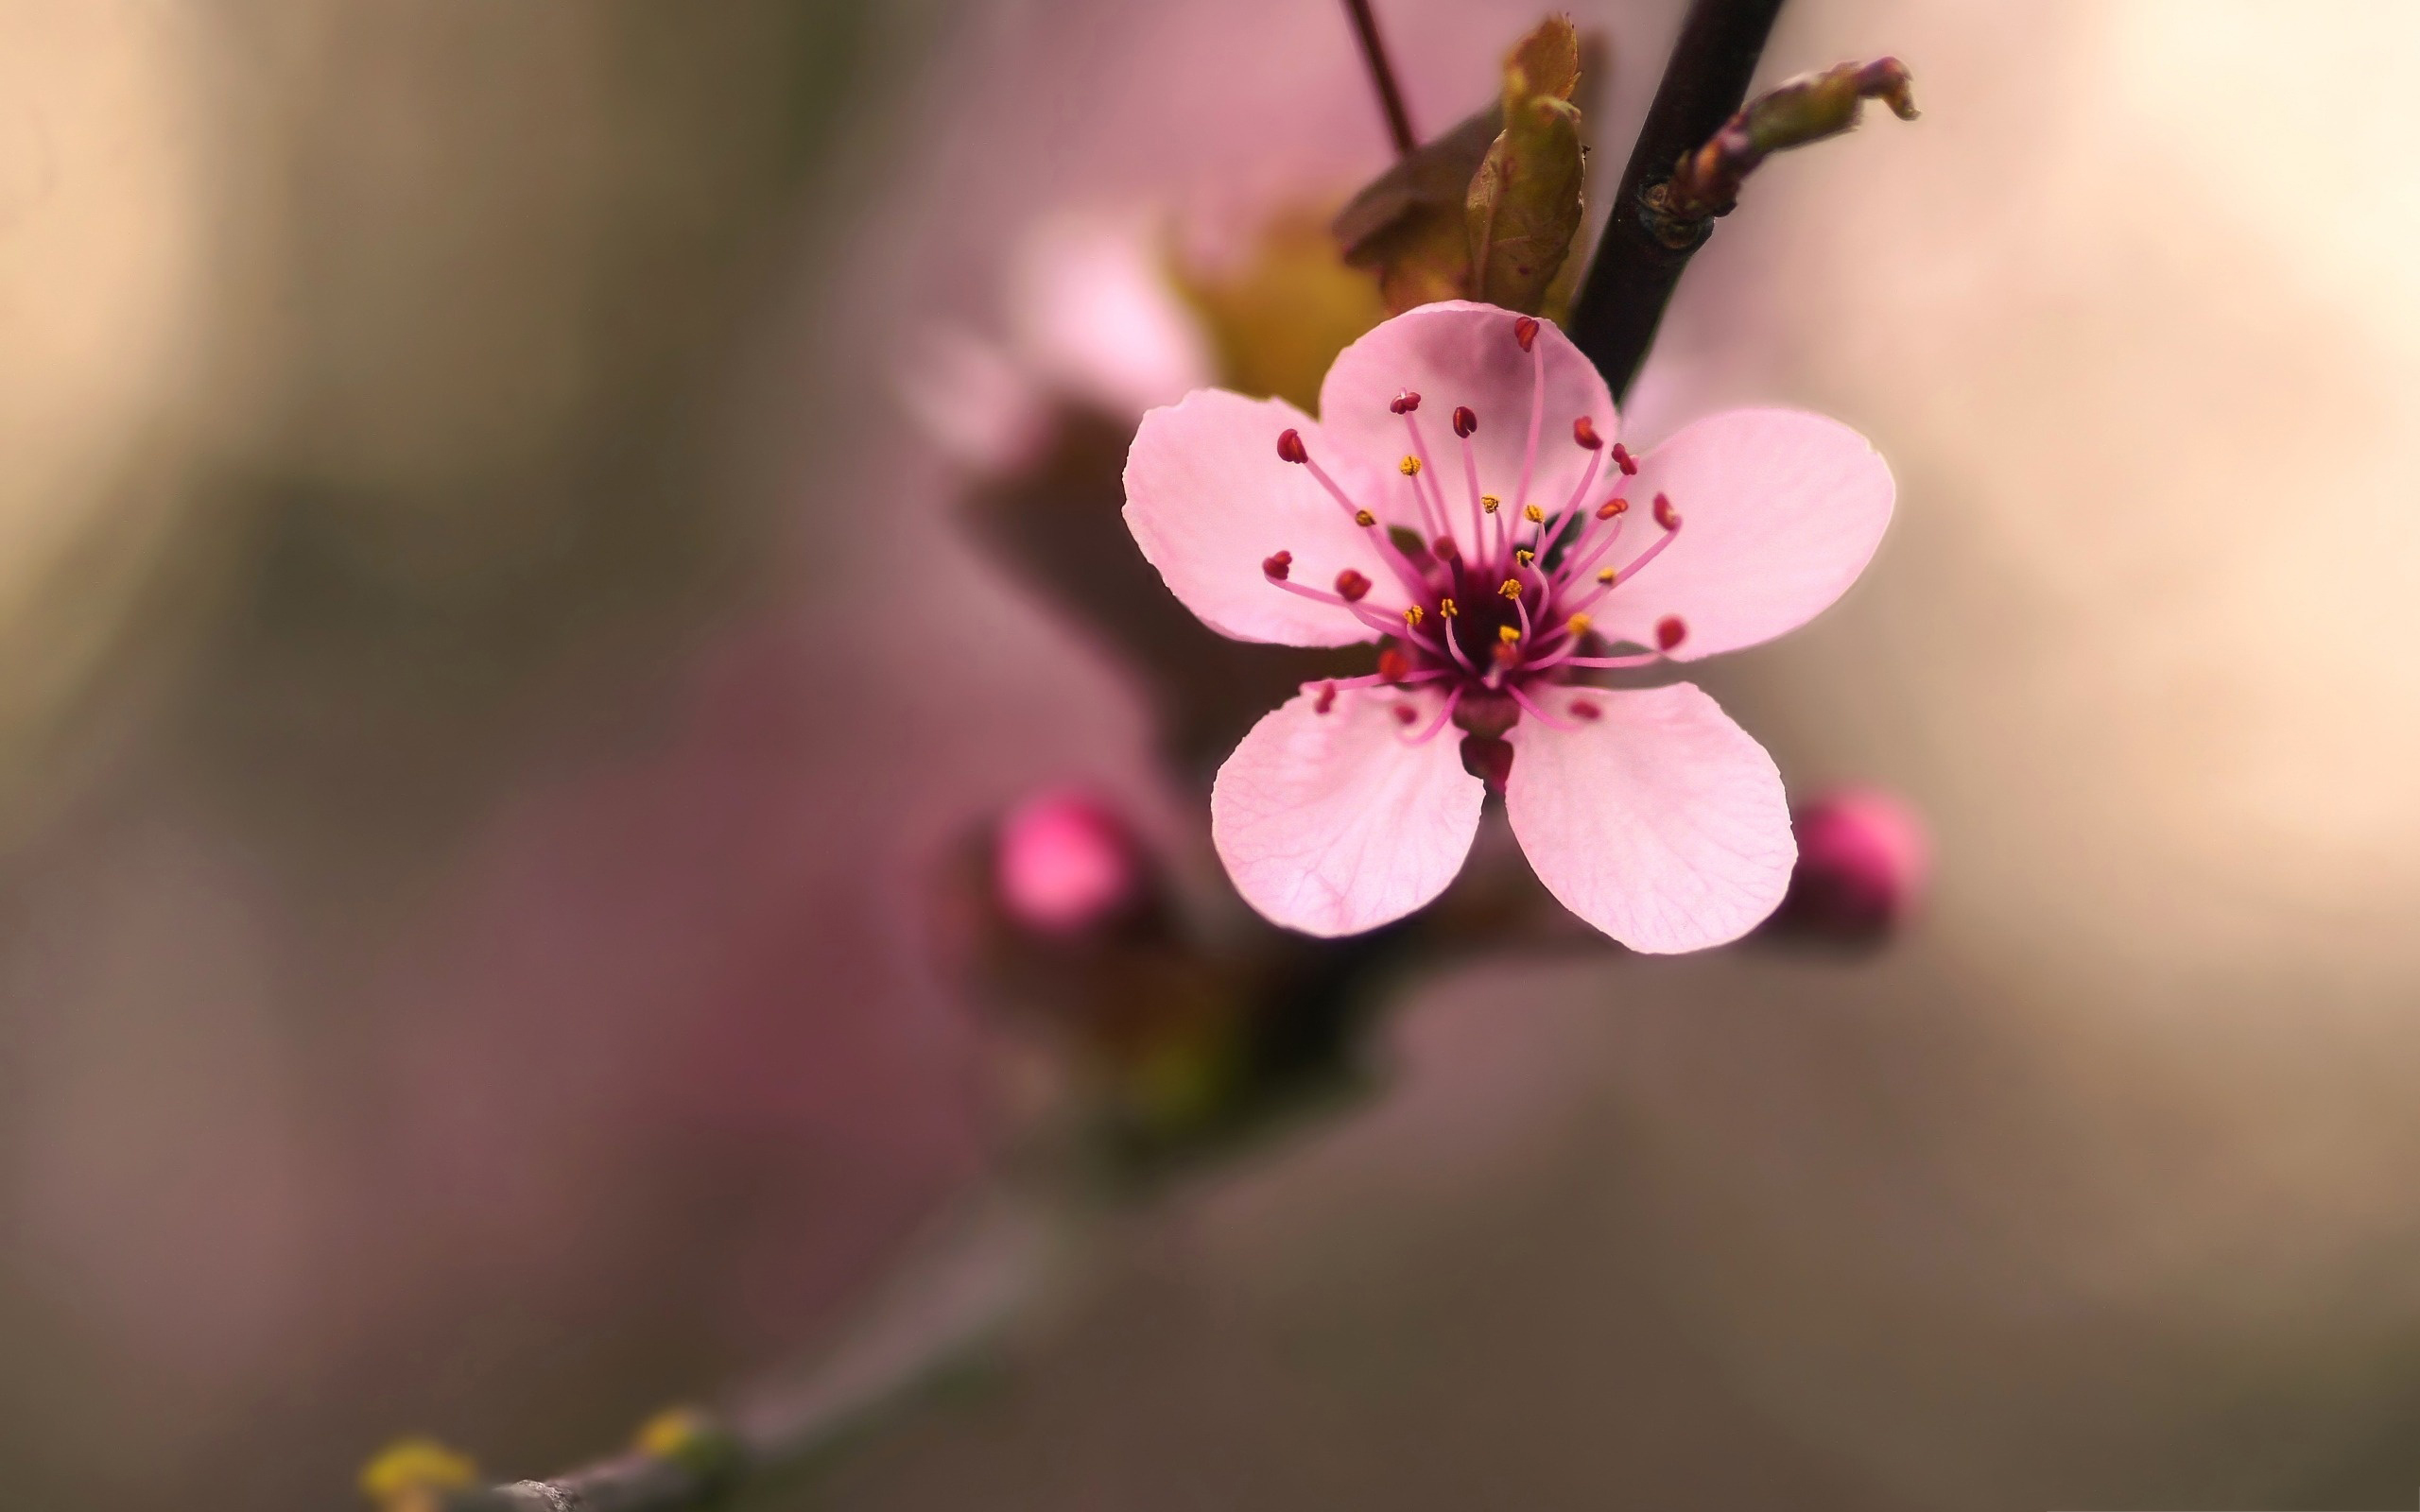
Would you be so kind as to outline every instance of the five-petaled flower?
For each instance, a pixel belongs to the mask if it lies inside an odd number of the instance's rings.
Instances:
[[[1502,792],[1512,828],[1543,884],[1577,916],[1636,951],[1679,953],[1733,940],[1763,919],[1783,897],[1796,853],[1781,782],[1770,756],[1693,683],[1608,689],[1578,680],[1586,674],[1691,660],[1764,642],[1810,620],[1853,583],[1880,541],[1895,493],[1888,467],[1858,434],[1828,419],[1786,409],[1736,410],[1706,418],[1636,458],[1617,442],[1616,410],[1597,370],[1554,325],[1480,303],[1425,305],[1387,321],[1342,352],[1325,376],[1317,421],[1288,404],[1209,388],[1145,416],[1125,469],[1128,526],[1172,593],[1214,629],[1236,639],[1317,647],[1382,641],[1375,673],[1311,684],[1248,732],[1219,773],[1212,795],[1213,841],[1242,897],[1274,922],[1322,936],[1363,932],[1421,908],[1448,885],[1470,850],[1489,787]]]

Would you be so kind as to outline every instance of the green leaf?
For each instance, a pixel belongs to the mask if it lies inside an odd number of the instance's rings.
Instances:
[[[1470,181],[1464,207],[1469,296],[1528,314],[1536,312],[1568,254],[1582,221],[1585,152],[1579,138],[1580,112],[1570,101],[1579,72],[1579,38],[1568,18],[1551,17],[1522,40],[1506,61],[1500,112],[1503,124]]]
[[[1396,314],[1424,303],[1466,297],[1469,253],[1464,206],[1471,180],[1502,129],[1501,105],[1492,105],[1404,158],[1356,196],[1338,215],[1332,227],[1349,265],[1376,271],[1389,313]]]

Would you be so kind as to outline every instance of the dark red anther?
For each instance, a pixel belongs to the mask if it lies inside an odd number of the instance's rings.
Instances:
[[[1288,429],[1281,433],[1277,440],[1277,454],[1282,460],[1298,464],[1306,463],[1308,459],[1306,448],[1297,430]]]
[[[1465,736],[1461,743],[1460,752],[1465,770],[1484,782],[1489,789],[1501,793],[1509,781],[1514,754],[1510,743],[1497,736],[1488,736],[1473,733]]]
[[[1440,535],[1431,542],[1431,554],[1441,561],[1451,561],[1459,558],[1459,546],[1452,537]]]
[[[1458,406],[1452,413],[1452,426],[1457,436],[1466,438],[1473,435],[1477,429],[1478,420],[1474,411],[1467,406]]]
[[[1685,621],[1677,615],[1668,615],[1659,620],[1655,627],[1656,642],[1659,650],[1668,653],[1679,646],[1686,637],[1686,627]]]
[[[1263,559],[1263,568],[1265,576],[1271,580],[1282,581],[1288,579],[1292,558],[1290,551],[1281,550]]]
[[[1408,727],[1415,723],[1419,717],[1416,710],[1410,704],[1398,704],[1393,707],[1392,712],[1399,724]]]
[[[1636,459],[1621,442],[1616,442],[1612,449],[1612,458],[1624,475],[1635,475],[1639,470]]]
[[[1498,667],[1509,670],[1517,665],[1522,658],[1522,651],[1517,642],[1500,641],[1491,649],[1494,661]]]
[[[1373,584],[1368,577],[1355,570],[1347,568],[1340,572],[1335,580],[1335,592],[1349,603],[1360,601],[1370,591]]]
[[[1601,717],[1602,712],[1601,707],[1593,701],[1583,698],[1573,698],[1567,706],[1569,713],[1578,719],[1592,722]]]
[[[1411,669],[1409,659],[1399,646],[1388,645],[1379,650],[1376,661],[1376,673],[1384,682],[1400,682],[1409,676]]]
[[[1602,448],[1604,442],[1596,430],[1590,417],[1583,415],[1575,420],[1573,426],[1574,440],[1584,449],[1595,451]]]
[[[1653,517],[1660,527],[1668,531],[1678,530],[1682,522],[1681,517],[1674,509],[1668,496],[1659,492],[1653,500]]]
[[[1333,681],[1322,685],[1315,699],[1314,713],[1323,715],[1330,712],[1334,706],[1337,696],[1337,689]]]
[[[1514,325],[1514,334],[1519,347],[1526,352],[1530,351],[1539,329],[1539,321],[1534,318],[1524,316],[1517,318]]]
[[[1415,391],[1404,390],[1391,404],[1390,407],[1392,412],[1397,415],[1404,415],[1417,410],[1421,402],[1421,396]]]
[[[1618,496],[1605,502],[1596,512],[1598,520],[1608,520],[1626,512],[1629,507],[1627,500]]]

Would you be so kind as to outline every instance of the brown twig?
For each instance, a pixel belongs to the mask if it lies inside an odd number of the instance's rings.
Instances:
[[[1799,76],[1749,102],[1703,146],[1680,157],[1668,182],[1649,187],[1644,207],[1653,213],[1650,225],[1671,246],[1692,246],[1703,237],[1690,225],[1729,213],[1747,176],[1773,152],[1814,143],[1854,129],[1866,99],[1882,99],[1902,121],[1917,119],[1910,72],[1897,59],[1887,57],[1866,63],[1844,63],[1824,72]]]
[[[686,1512],[719,1504],[739,1491],[797,1472],[929,1386],[969,1366],[1001,1337],[1041,1289],[1061,1226],[1046,1202],[999,1190],[972,1199],[917,1250],[857,1325],[803,1373],[743,1390],[721,1415],[678,1414],[657,1420],[631,1452],[552,1478],[398,1499],[389,1505],[426,1506],[434,1512]]]
[[[1643,214],[1646,190],[1668,178],[1681,157],[1706,143],[1740,106],[1783,0],[1693,0],[1613,202],[1614,208],[1567,324],[1569,335],[1601,371],[1618,401],[1635,378],[1677,281],[1695,247],[1675,248],[1651,229]],[[1701,223],[1696,241],[1702,242],[1711,220]]]
[[[1419,145],[1379,33],[1370,0],[1346,0],[1346,6],[1385,115],[1391,137],[1399,156],[1409,156]]]

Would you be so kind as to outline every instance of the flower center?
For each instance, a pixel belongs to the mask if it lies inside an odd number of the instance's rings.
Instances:
[[[1399,706],[1408,739],[1426,740],[1451,722],[1478,740],[1495,741],[1525,714],[1559,729],[1578,728],[1542,707],[1530,690],[1589,670],[1640,667],[1660,661],[1685,639],[1685,626],[1674,615],[1657,623],[1654,645],[1623,652],[1596,632],[1591,610],[1646,569],[1678,534],[1683,519],[1669,499],[1659,492],[1648,510],[1635,510],[1621,490],[1639,468],[1623,445],[1607,446],[1587,414],[1573,419],[1568,435],[1589,458],[1578,487],[1561,500],[1530,495],[1546,417],[1545,348],[1534,341],[1536,322],[1523,319],[1512,331],[1532,366],[1532,397],[1521,470],[1516,480],[1482,480],[1471,439],[1486,418],[1461,405],[1451,416],[1464,498],[1449,499],[1421,422],[1421,395],[1406,388],[1388,406],[1405,426],[1407,448],[1392,471],[1404,482],[1395,498],[1356,499],[1339,484],[1294,429],[1275,439],[1279,458],[1306,468],[1370,541],[1394,579],[1384,585],[1348,568],[1321,587],[1282,545],[1263,564],[1271,587],[1325,602],[1384,634],[1375,673],[1332,684],[1320,702],[1323,713],[1337,686],[1386,686],[1443,695],[1443,705],[1426,719],[1409,700]],[[1598,712],[1574,701],[1567,712],[1584,721]],[[1606,488],[1597,486],[1609,459],[1614,469]],[[1512,486],[1502,496],[1482,490],[1508,482]]]

